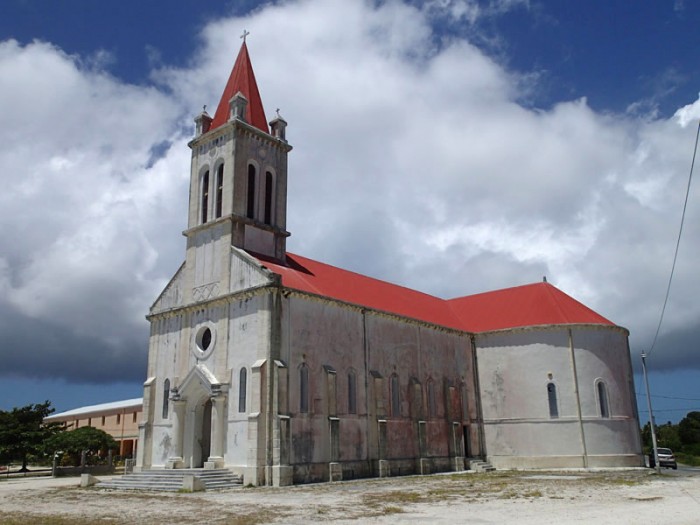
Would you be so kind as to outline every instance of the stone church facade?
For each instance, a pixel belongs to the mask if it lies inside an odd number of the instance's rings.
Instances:
[[[643,462],[627,332],[546,282],[449,300],[445,300],[286,252],[287,156],[292,148],[286,140],[286,123],[279,115],[268,124],[244,41],[214,117],[204,112],[195,119],[196,135],[189,145],[192,151],[190,198],[185,261],[150,310],[151,331],[137,463],[140,469],[197,468],[228,468],[243,475],[245,484],[284,484],[465,469],[473,459],[486,459],[498,468],[641,466]]]

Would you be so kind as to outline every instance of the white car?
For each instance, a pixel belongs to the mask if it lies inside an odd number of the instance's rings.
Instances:
[[[657,453],[660,467],[669,467],[673,469],[677,469],[677,463],[674,455],[671,449],[667,448],[657,448]]]

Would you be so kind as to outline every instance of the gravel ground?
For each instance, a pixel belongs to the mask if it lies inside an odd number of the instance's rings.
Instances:
[[[700,524],[700,476],[656,474],[641,469],[632,471],[500,472],[486,474],[462,473],[363,480],[277,488],[241,488],[228,491],[172,494],[143,492],[110,491],[94,487],[85,489],[78,488],[78,479],[31,479],[0,481],[0,523],[5,524],[157,524],[260,524],[267,523],[300,524],[331,521],[338,524],[377,523],[454,523],[501,524],[505,523],[544,524],[594,523],[599,524]]]

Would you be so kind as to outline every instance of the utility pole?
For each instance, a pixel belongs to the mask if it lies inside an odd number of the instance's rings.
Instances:
[[[646,391],[647,402],[649,414],[650,427],[652,440],[653,454],[656,470],[659,475],[661,471],[658,456],[657,444],[654,420],[651,401],[649,385],[645,360],[647,355],[643,352],[641,355]]]

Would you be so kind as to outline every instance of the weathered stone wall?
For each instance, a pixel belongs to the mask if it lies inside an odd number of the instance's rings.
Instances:
[[[470,338],[464,335],[318,298],[292,294],[283,303],[281,358],[288,366],[288,379],[285,397],[290,418],[290,446],[289,463],[294,466],[294,482],[328,480],[329,462],[340,462],[344,477],[379,475],[378,460],[388,461],[389,472],[405,474],[419,472],[421,458],[429,459],[434,470],[453,469],[453,457],[464,457],[463,425],[477,424],[476,392],[473,379],[473,364]],[[303,412],[301,376],[308,372],[308,412]],[[351,373],[356,378],[354,412],[349,385]],[[392,407],[392,384],[398,384],[398,405]],[[479,432],[473,433],[477,452]],[[428,396],[428,386],[431,382],[432,396]]]
[[[576,326],[572,327],[546,327],[504,331],[476,336],[478,369],[484,424],[485,444],[489,460],[499,468],[537,468],[629,465],[638,467],[642,460],[626,332],[618,327]],[[607,390],[609,415],[602,415],[597,388],[598,381],[603,381]],[[548,389],[551,383],[556,387],[556,414],[551,415]]]

